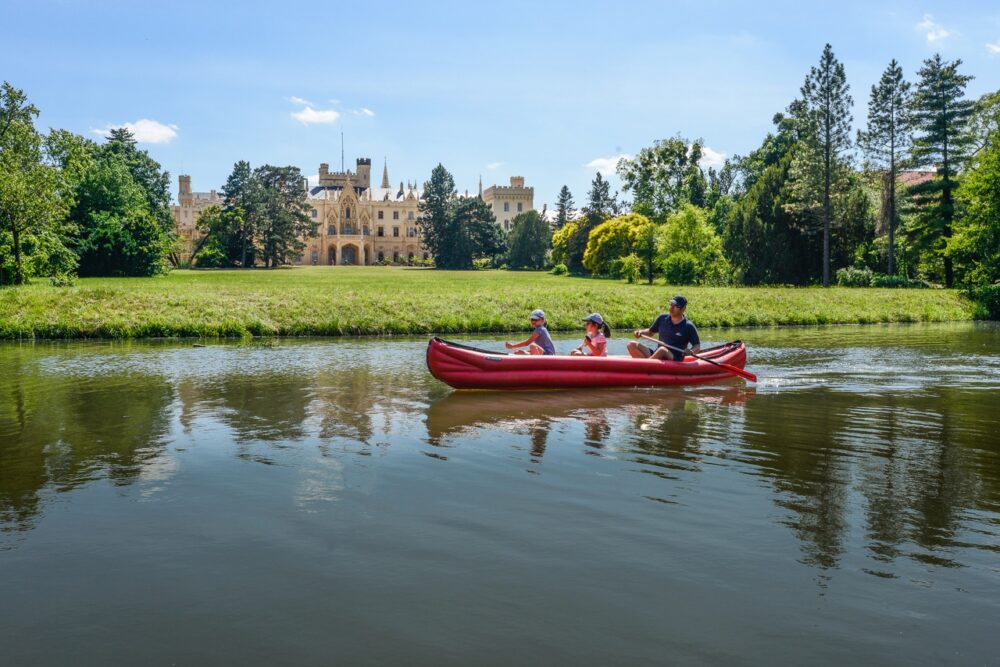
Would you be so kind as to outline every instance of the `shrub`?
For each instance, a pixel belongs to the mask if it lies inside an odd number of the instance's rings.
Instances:
[[[836,271],[837,285],[845,287],[871,287],[874,274],[870,269],[864,268],[841,268]]]
[[[492,258],[485,257],[473,259],[473,270],[485,270],[491,268],[492,264]]]
[[[75,275],[67,273],[63,274],[57,274],[49,277],[49,284],[55,287],[72,287],[76,285],[77,279]]]
[[[568,267],[563,263],[559,263],[552,266],[551,273],[554,275],[564,275],[568,274]]]
[[[704,283],[709,284],[724,284],[729,274],[729,264],[722,252],[722,242],[709,222],[706,211],[693,205],[686,205],[679,211],[669,217],[665,224],[658,226],[655,233],[655,245],[658,261],[666,275],[668,264],[685,279],[684,284]],[[671,262],[671,256],[680,253],[694,260],[694,273],[693,278],[681,268],[690,265],[688,259],[676,258]],[[672,281],[668,276],[668,283]]]
[[[624,257],[620,258],[616,261],[616,273],[621,277],[625,278],[629,284],[634,284],[638,282],[643,266],[643,262],[634,252]]]
[[[872,276],[870,287],[887,288],[929,288],[930,284],[923,280],[917,279],[910,279],[901,275],[890,276],[883,274],[877,273]]]
[[[677,251],[667,256],[662,262],[663,272],[668,284],[677,285],[688,285],[693,284],[697,281],[698,273],[698,260],[692,252],[683,251]]]
[[[975,315],[977,319],[1000,320],[1000,282],[990,285],[986,285],[971,289],[969,293],[970,297],[977,303],[977,307]]]

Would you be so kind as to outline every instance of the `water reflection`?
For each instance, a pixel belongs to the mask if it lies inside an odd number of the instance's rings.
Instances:
[[[594,457],[583,471],[622,478],[623,498],[675,502],[686,490],[712,484],[714,468],[754,481],[736,484],[746,499],[763,497],[777,512],[768,518],[796,537],[802,563],[823,572],[841,568],[848,557],[862,553],[872,574],[894,577],[898,559],[944,568],[974,562],[969,552],[998,554],[997,515],[1000,510],[1000,459],[995,398],[1000,387],[1000,366],[977,362],[971,371],[965,358],[1000,338],[995,329],[976,327],[955,344],[957,354],[925,362],[924,342],[939,356],[940,331],[892,329],[892,345],[864,351],[865,369],[859,370],[860,353],[838,352],[822,363],[806,364],[827,337],[796,330],[761,334],[770,345],[753,350],[760,374],[772,382],[757,389],[738,383],[646,391],[452,392],[427,376],[420,362],[424,343],[283,343],[272,349],[248,349],[226,344],[195,351],[183,346],[11,345],[0,348],[0,527],[22,532],[36,525],[49,499],[99,480],[127,486],[140,479],[161,483],[178,473],[178,460],[196,456],[198,446],[242,460],[302,469],[293,494],[300,509],[340,498],[355,473],[342,457],[400,450],[448,460],[453,448],[510,447],[536,471],[564,465],[551,454]],[[857,329],[835,338],[855,344],[883,335],[881,331]],[[660,480],[662,488],[647,488],[642,479]],[[697,515],[697,502],[688,497],[686,507]],[[538,487],[539,503],[548,491]]]
[[[2,353],[3,388],[0,392],[0,529],[28,529],[42,510],[42,498],[46,491],[64,492],[73,490],[95,479],[104,478],[119,486],[128,486],[156,459],[165,447],[170,428],[170,407],[174,397],[174,388],[161,377],[132,372],[97,380],[70,382],[48,376],[37,363],[39,352],[29,347],[5,348]]]

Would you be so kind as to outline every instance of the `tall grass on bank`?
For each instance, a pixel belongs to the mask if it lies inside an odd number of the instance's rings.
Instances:
[[[226,271],[177,271],[155,278],[80,279],[75,286],[57,287],[41,281],[22,287],[0,289],[0,338],[68,338],[217,337],[501,332],[526,330],[531,309],[544,308],[552,330],[577,330],[585,314],[598,310],[616,328],[646,327],[674,293],[684,293],[690,300],[688,316],[701,327],[969,320],[973,318],[974,306],[954,290],[685,287],[630,285],[617,281],[559,276],[534,272],[452,272],[396,267],[304,267],[272,270]]]

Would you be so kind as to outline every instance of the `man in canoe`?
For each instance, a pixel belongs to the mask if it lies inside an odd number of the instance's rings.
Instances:
[[[700,339],[695,325],[688,320],[685,315],[687,300],[684,296],[678,295],[671,299],[668,313],[660,314],[648,329],[634,331],[635,337],[658,335],[660,341],[679,350],[687,350],[691,344],[690,352],[696,354],[700,351]],[[630,356],[634,358],[650,358],[683,361],[682,353],[661,346],[654,350],[635,341],[630,341],[627,346]]]

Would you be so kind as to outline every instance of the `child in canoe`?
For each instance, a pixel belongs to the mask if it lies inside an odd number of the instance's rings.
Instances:
[[[582,344],[570,353],[575,356],[607,356],[607,339],[611,334],[609,327],[600,314],[596,313],[592,313],[582,320],[586,323],[586,335]]]
[[[506,349],[527,348],[525,349],[517,349],[516,354],[547,355],[556,355],[555,348],[546,326],[545,313],[540,309],[535,309],[530,316],[530,322],[534,332],[525,340],[517,343],[505,342]]]

